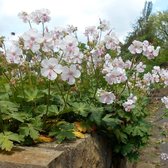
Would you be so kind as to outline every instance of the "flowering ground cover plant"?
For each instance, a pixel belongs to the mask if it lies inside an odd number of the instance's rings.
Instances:
[[[50,31],[45,25],[50,19],[49,12],[47,9],[37,10],[29,14],[22,12],[18,15],[24,22],[29,24],[30,29],[17,38],[9,41],[3,37],[0,38],[0,142],[0,149],[9,151],[13,148],[13,143],[18,143],[24,145],[31,145],[39,142],[39,135],[45,135],[53,138],[58,142],[75,139],[75,129],[74,122],[78,121],[84,125],[88,131],[95,131],[108,139],[112,146],[112,153],[117,156],[133,159],[137,159],[140,147],[146,144],[149,136],[149,124],[145,121],[145,117],[149,114],[146,108],[148,101],[147,97],[151,89],[156,86],[165,87],[168,85],[168,70],[156,66],[149,72],[146,71],[146,65],[141,61],[144,59],[154,59],[158,56],[160,48],[152,46],[149,41],[138,41],[134,40],[128,49],[132,55],[131,60],[125,60],[120,54],[121,44],[116,36],[111,30],[108,22],[104,20],[100,20],[98,27],[94,26],[86,27],[84,34],[86,38],[86,42],[79,41],[77,34],[77,28],[73,26],[68,26],[65,28],[57,27]],[[33,24],[41,25],[43,31],[39,31],[33,28]],[[168,97],[163,97],[162,101],[168,109]]]

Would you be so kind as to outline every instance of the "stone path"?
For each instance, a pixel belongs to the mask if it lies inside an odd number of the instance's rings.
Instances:
[[[157,97],[152,98],[151,104],[149,105],[150,113],[151,114],[149,120],[151,122],[152,126],[151,135],[149,143],[145,148],[145,149],[142,150],[140,160],[134,167],[137,168],[168,168],[168,118],[162,119],[163,111],[164,113],[165,109],[160,101],[160,98],[168,95],[168,88],[166,89],[165,89],[161,92],[157,93]],[[163,158],[164,156],[165,160]]]

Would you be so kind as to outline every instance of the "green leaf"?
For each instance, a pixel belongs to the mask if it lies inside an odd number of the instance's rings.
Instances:
[[[39,135],[39,131],[38,131],[35,129],[34,129],[32,125],[29,125],[29,133],[30,137],[34,140],[37,139]]]
[[[73,111],[78,114],[84,117],[87,117],[89,113],[88,109],[88,105],[84,103],[79,103],[76,102],[71,104],[73,107]]]
[[[55,105],[50,105],[48,108],[48,110],[47,115],[51,117],[52,116],[57,116],[59,114],[58,107]],[[42,104],[44,105],[39,105],[35,110],[35,112],[41,116],[45,115],[47,110],[47,105]]]
[[[74,132],[74,125],[70,123],[66,122],[62,121],[64,122],[60,122],[53,128],[52,129],[49,134],[49,136],[55,136],[58,142],[61,143],[63,140],[68,139],[66,140],[71,140],[75,139],[75,136],[73,132]]]
[[[19,113],[21,112],[17,113],[14,113],[14,112],[10,114],[11,118],[12,118],[21,122],[24,122],[26,118],[26,117],[25,113]]]
[[[8,139],[8,137],[4,137],[3,142],[1,144],[1,149],[7,151],[11,151],[11,150],[13,146],[13,142]]]
[[[125,133],[118,129],[114,129],[113,131],[119,142],[120,141],[124,143],[127,143],[127,135]]]
[[[25,97],[27,100],[27,102],[30,102],[40,98],[44,96],[42,94],[41,96],[37,88],[30,88],[32,89],[28,88],[30,89],[24,91],[25,93]]]
[[[59,114],[58,107],[55,105],[50,105],[48,108],[48,116],[57,116]]]
[[[19,135],[15,133],[8,131],[7,132],[1,133],[0,134],[0,147],[2,150],[11,151],[11,150],[13,146],[13,141],[20,142],[21,140]]]
[[[113,128],[120,124],[121,122],[122,121],[118,119],[113,117],[112,114],[106,114],[105,117],[102,118],[102,119],[106,124],[108,126],[112,128]]]
[[[42,115],[46,114],[46,112],[47,106],[43,104],[38,106],[37,106],[35,110],[35,113],[39,114],[40,116],[44,116]]]
[[[121,148],[121,152],[125,157],[127,155],[134,150],[134,145],[132,144],[126,143],[128,144],[123,145]]]
[[[8,100],[9,98],[9,94],[5,92],[1,92],[0,95],[0,100]]]
[[[18,111],[18,105],[12,102],[8,101],[0,101],[0,111],[4,113],[10,112],[14,112]]]
[[[24,137],[30,136],[33,140],[37,139],[39,135],[39,131],[37,126],[29,123],[25,124],[24,123],[21,127],[20,125],[19,131],[20,135]]]
[[[20,135],[22,135],[24,137],[29,135],[29,129],[27,125],[25,126],[21,126],[19,127],[19,131]]]
[[[103,108],[99,107],[100,108],[92,107],[91,105],[90,109],[91,113],[90,118],[91,121],[97,123],[95,124],[100,125],[102,121],[102,117],[104,110],[103,112]]]
[[[6,136],[8,136],[8,139],[13,141],[20,142],[20,136],[17,134],[12,132],[8,132],[7,131]]]

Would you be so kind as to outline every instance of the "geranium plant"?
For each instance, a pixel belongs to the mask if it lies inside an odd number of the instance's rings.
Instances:
[[[84,33],[86,40],[80,41],[77,35],[77,28],[73,26],[68,26],[65,28],[59,27],[49,30],[45,25],[50,19],[49,12],[46,8],[41,10],[37,10],[29,14],[22,12],[18,15],[24,22],[29,24],[30,29],[15,39],[8,40],[3,37],[0,38],[0,126],[0,148],[7,151],[11,150],[14,142],[26,145],[31,145],[39,142],[38,139],[40,135],[46,135],[53,138],[58,142],[75,139],[74,121],[79,121],[88,127],[90,131],[95,131],[108,139],[112,146],[112,153],[120,158],[136,159],[139,153],[139,149],[146,144],[149,136],[149,124],[145,121],[145,117],[149,114],[146,108],[148,101],[147,96],[152,88],[156,85],[163,87],[168,86],[168,70],[156,66],[148,73],[146,67],[142,60],[147,59],[153,59],[158,56],[160,47],[155,47],[147,41],[142,42],[134,40],[128,49],[132,55],[130,60],[126,60],[120,55],[121,43],[111,29],[108,22],[104,20],[100,20],[99,25],[87,27]],[[37,24],[42,27],[41,31],[34,29],[32,24]],[[168,105],[168,97],[163,97],[162,102]]]

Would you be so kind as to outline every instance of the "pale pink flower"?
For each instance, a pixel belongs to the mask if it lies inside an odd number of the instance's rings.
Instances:
[[[106,62],[107,60],[108,62],[111,60],[111,56],[107,53],[104,57]]]
[[[40,48],[40,45],[44,40],[41,34],[39,34],[37,30],[33,29],[30,29],[27,33],[26,31],[22,36],[22,37],[24,41],[24,48],[26,49],[30,49],[34,52],[38,52]]]
[[[159,83],[160,79],[160,78],[159,74],[153,73],[152,76],[153,77],[153,81],[150,82],[152,83]]]
[[[94,58],[94,56],[102,57],[103,54],[104,56],[105,51],[104,44],[102,43],[100,43],[96,45],[96,48],[91,51],[92,54]]]
[[[30,14],[32,15],[30,15],[33,22],[37,24],[42,23],[49,22],[51,18],[50,19],[49,13],[50,15],[50,11],[47,9],[42,9],[38,10],[35,10],[35,11]]]
[[[71,63],[76,64],[81,64],[84,57],[83,53],[79,52],[77,53],[75,53],[73,57],[71,59]]]
[[[19,18],[25,23],[29,22],[30,20],[30,15],[26,12],[20,12],[18,15]]]
[[[55,27],[53,32],[53,36],[55,40],[62,39],[68,34],[67,30],[65,28],[61,27]]]
[[[57,74],[60,74],[62,71],[62,67],[59,63],[58,65],[58,62],[56,58],[52,58],[48,59],[44,59],[41,63],[42,68],[41,71],[42,76],[46,77],[50,80],[55,80],[57,78]]]
[[[165,85],[168,86],[168,70],[166,69],[161,69],[159,74]]]
[[[75,27],[72,25],[68,25],[67,28],[67,32],[71,34],[77,31],[77,27]]]
[[[154,81],[152,74],[149,72],[145,74],[144,74],[143,78],[144,82],[148,85],[150,85],[151,81]]]
[[[98,96],[100,102],[106,104],[111,104],[115,101],[116,97],[112,92],[108,92],[101,89],[100,88],[97,92],[97,96]]]
[[[99,24],[98,29],[100,29],[102,31],[106,31],[110,29],[110,25],[109,21],[105,20],[100,20],[100,26]]]
[[[77,69],[75,65],[72,65],[68,68],[67,66],[63,67],[63,72],[62,70],[61,79],[64,81],[68,81],[66,82],[70,85],[73,85],[75,82],[75,78],[79,78],[81,74],[81,72]]]
[[[161,159],[165,161],[168,160],[168,154],[166,153],[161,153],[160,155]]]
[[[114,67],[116,68],[113,68],[110,72],[106,74],[105,79],[108,83],[108,84],[112,85],[113,84],[118,84],[126,81],[127,79],[127,78],[126,74],[125,69],[123,69],[119,67]]]
[[[111,72],[114,67],[112,66],[111,62],[110,62],[106,60],[106,61],[103,67],[102,72],[103,74],[107,74]]]
[[[143,49],[143,43],[139,41],[135,40],[134,40],[130,46],[129,45],[128,50],[133,54],[138,54],[142,53]]]
[[[106,35],[104,39],[105,45],[107,49],[116,50],[118,49],[120,42],[119,40],[113,32],[112,34],[108,35]]]
[[[61,44],[60,45],[61,48],[64,52],[66,56],[70,56],[77,52],[79,52],[78,43],[77,39],[73,36],[71,35],[67,35],[67,37],[66,35],[64,39],[63,39]]]
[[[146,69],[146,65],[144,65],[141,61],[138,65],[137,64],[135,68],[136,70],[136,71],[140,73],[144,72],[145,67]]]
[[[114,67],[118,67],[123,68],[125,67],[125,64],[122,58],[120,57],[115,58],[112,62],[112,66]]]
[[[125,111],[130,112],[134,107],[135,109],[135,104],[137,100],[137,97],[135,96],[132,95],[134,94],[130,94],[130,95],[127,99],[127,101],[122,104],[125,110]]]
[[[126,69],[130,69],[131,68],[132,62],[130,60],[126,60],[124,67]]]
[[[168,109],[168,95],[167,97],[165,96],[162,98],[161,99],[162,103],[164,103],[166,108]]]
[[[161,72],[161,70],[159,66],[154,66],[152,72],[152,73],[156,73],[160,74]]]
[[[144,40],[143,43],[143,50],[147,49],[145,48],[149,46],[149,42],[146,40]]]
[[[8,50],[7,48],[6,55],[6,59],[8,63],[20,64],[24,62],[25,61],[25,57],[24,57],[21,49],[15,46],[10,47]]]
[[[153,59],[158,56],[160,49],[159,45],[156,49],[153,48],[155,47],[150,45],[146,47],[143,49],[143,55],[147,57],[149,59]]]
[[[90,27],[86,27],[85,30],[84,36],[85,35],[87,37],[94,37],[92,38],[97,39],[98,38],[98,34],[97,30],[95,26],[88,26]]]
[[[54,47],[54,43],[53,36],[52,32],[47,32],[46,34],[45,32],[43,39],[43,44],[42,42],[43,46],[42,44],[42,50],[45,52],[53,51]]]

